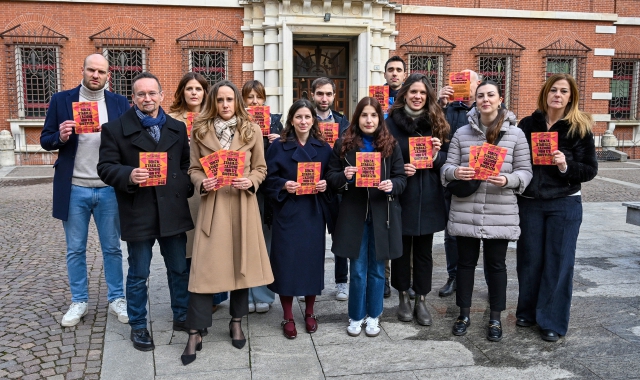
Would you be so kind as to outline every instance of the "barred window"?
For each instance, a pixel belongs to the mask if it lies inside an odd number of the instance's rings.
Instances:
[[[218,82],[227,78],[227,67],[228,63],[226,50],[193,50],[189,50],[189,71],[195,72],[203,75],[209,84],[213,85]]]
[[[444,77],[444,62],[445,58],[444,55],[409,54],[409,74],[416,73],[421,73],[427,76],[431,85],[436,92],[437,93],[443,85]]]
[[[513,91],[511,87],[513,74],[512,69],[513,56],[481,56],[478,57],[478,73],[482,78],[484,80],[491,80],[497,83],[504,100],[503,101],[505,105],[508,109],[511,109],[512,103],[511,95]]]
[[[639,95],[638,87],[640,67],[640,60],[620,60],[614,59],[612,62],[613,77],[610,86],[610,90],[612,94],[612,99],[609,105],[609,112],[612,118],[618,120],[639,120]]]
[[[15,52],[16,76],[18,106],[18,114],[24,114],[26,118],[44,118],[51,98],[53,94],[61,90],[60,81],[60,56],[59,47],[55,46],[39,46],[15,45]]]
[[[562,73],[571,75],[575,78],[577,78],[577,57],[546,57],[546,78],[548,78],[554,74]]]
[[[135,77],[146,70],[146,48],[140,48],[118,47],[114,46],[113,47],[103,48],[103,54],[109,63],[110,78],[109,83],[109,91],[119,94],[131,99],[132,91],[132,82]]]

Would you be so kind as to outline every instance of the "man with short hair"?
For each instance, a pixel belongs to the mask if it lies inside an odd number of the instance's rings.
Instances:
[[[119,217],[114,189],[103,182],[97,174],[98,151],[101,137],[99,133],[76,134],[72,106],[73,102],[96,102],[98,107],[98,117],[100,125],[119,117],[130,107],[125,97],[105,90],[109,75],[109,63],[101,54],[92,54],[86,57],[82,69],[82,80],[80,85],[73,89],[56,93],[51,99],[40,139],[41,146],[47,150],[58,150],[58,158],[54,166],[55,170],[53,186],[53,217],[62,220],[67,246],[66,261],[72,303],[60,322],[63,327],[75,326],[88,312],[88,301],[89,295],[86,256],[89,223],[92,214],[97,228],[103,257],[103,265],[110,311],[123,323],[128,323],[127,306],[123,290],[122,254],[120,246],[120,234]]]
[[[450,126],[450,140],[460,127],[469,124],[467,114],[475,105],[475,92],[481,81],[477,73],[468,69],[466,69],[461,72],[469,72],[471,81],[470,84],[470,100],[465,102],[461,101],[448,102],[454,92],[452,86],[445,86],[440,90],[438,102],[444,109],[446,119]],[[439,289],[439,297],[446,297],[452,295],[457,287],[456,281],[458,257],[457,245],[455,236],[450,236],[445,228],[445,249],[447,265],[448,279],[445,285]],[[445,205],[448,218],[451,201],[451,193],[445,189]]]
[[[396,55],[389,58],[385,64],[384,77],[386,81],[385,85],[389,85],[389,97],[395,99],[399,90],[404,82],[406,78],[406,63],[401,57]]]
[[[166,266],[173,319],[173,331],[187,331],[185,324],[189,295],[187,290],[189,274],[186,258],[186,231],[194,228],[186,199],[193,194],[193,187],[187,173],[190,161],[189,144],[185,125],[165,114],[160,105],[164,97],[159,81],[152,73],[144,72],[134,78],[132,84],[132,99],[135,105],[121,117],[104,125],[102,129],[102,141],[99,152],[98,173],[104,182],[113,186],[115,190],[121,217],[122,240],[127,242],[129,267],[127,281],[128,314],[133,347],[142,351],[154,350],[154,344],[147,328],[147,281],[150,271],[152,248],[157,240]],[[166,184],[154,186],[143,186],[150,177],[148,169],[139,167],[141,153],[163,153],[158,166],[166,168]]]
[[[317,115],[318,122],[330,122],[339,124],[339,137],[349,128],[349,120],[341,114],[331,109],[333,106],[336,88],[335,83],[330,78],[324,77],[320,77],[313,81],[311,87],[313,101]],[[334,271],[336,286],[336,299],[342,301],[348,300],[348,259],[334,255]]]

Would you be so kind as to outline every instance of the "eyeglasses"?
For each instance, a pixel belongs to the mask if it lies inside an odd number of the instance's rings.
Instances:
[[[141,92],[137,93],[136,92],[135,96],[140,99],[143,99],[147,97],[148,95],[150,98],[154,98],[156,97],[161,93],[157,92],[149,92],[147,93]]]

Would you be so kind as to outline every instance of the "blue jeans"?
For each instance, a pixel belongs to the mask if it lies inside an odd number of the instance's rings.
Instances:
[[[569,322],[576,248],[579,230],[582,220],[582,205],[580,196],[568,196],[562,198],[547,200],[518,198],[521,234],[517,244],[517,269],[519,288],[519,293],[516,316],[531,322],[537,322],[541,329],[550,329],[561,335],[566,335]]]
[[[148,295],[146,283],[150,273],[150,265],[152,257],[152,248],[155,243],[156,239],[147,239],[147,240],[127,242],[129,268],[127,278],[127,311],[129,318],[129,323],[132,329],[147,328],[147,312],[146,308]],[[174,236],[157,238],[165,264],[174,321],[184,321],[186,318],[189,296],[188,290],[189,268],[186,263],[186,234],[182,233]]]
[[[383,300],[385,276],[384,274],[385,266],[385,260],[376,260],[376,255],[374,233],[373,226],[370,220],[365,223],[358,259],[350,259],[351,264],[348,309],[349,318],[353,320],[362,320],[366,316],[377,318],[382,314],[383,308]]]
[[[107,297],[109,302],[124,297],[123,286],[122,254],[120,246],[120,228],[118,207],[114,189],[110,187],[91,188],[72,185],[70,196],[69,212],[67,221],[63,221],[67,247],[66,261],[69,281],[72,298],[72,302],[87,302],[89,298],[86,255],[86,250],[90,218],[92,214],[97,228],[103,257],[103,264],[108,293]]]

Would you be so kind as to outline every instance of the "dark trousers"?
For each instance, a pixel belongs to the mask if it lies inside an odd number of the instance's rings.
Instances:
[[[456,237],[449,235],[447,229],[445,229],[444,246],[445,250],[447,271],[449,278],[456,278],[457,273],[458,255],[458,250],[457,246]],[[451,196],[445,196],[445,204],[447,219],[450,211],[451,200]]]
[[[343,257],[339,257],[334,255],[335,261],[335,280],[336,284],[343,283],[348,283],[348,259]]]
[[[211,327],[212,321],[213,294],[206,294],[190,293],[189,304],[187,314],[186,325],[191,329],[202,329]],[[230,292],[230,315],[234,318],[241,318],[248,314],[248,289],[239,289]]]
[[[537,323],[543,329],[549,329],[566,336],[569,321],[577,238],[582,219],[581,196],[568,196],[551,200],[541,200],[518,197],[521,233],[517,246],[517,269],[519,285],[519,293],[516,317]]]
[[[411,287],[412,273],[413,271],[413,289],[417,295],[426,295],[431,291],[432,273],[433,268],[432,251],[433,234],[428,234],[419,236],[409,236],[403,235],[403,253],[401,257],[393,260],[391,264],[391,285],[399,291],[406,291]],[[411,256],[413,248],[413,268],[411,268]]]
[[[470,308],[474,284],[474,279],[475,269],[479,258],[480,244],[482,240],[489,293],[490,307],[491,311],[502,311],[506,309],[506,296],[507,276],[505,259],[509,241],[505,239],[483,239],[458,236],[457,241],[459,258],[458,263],[457,280],[456,303],[460,308]]]

